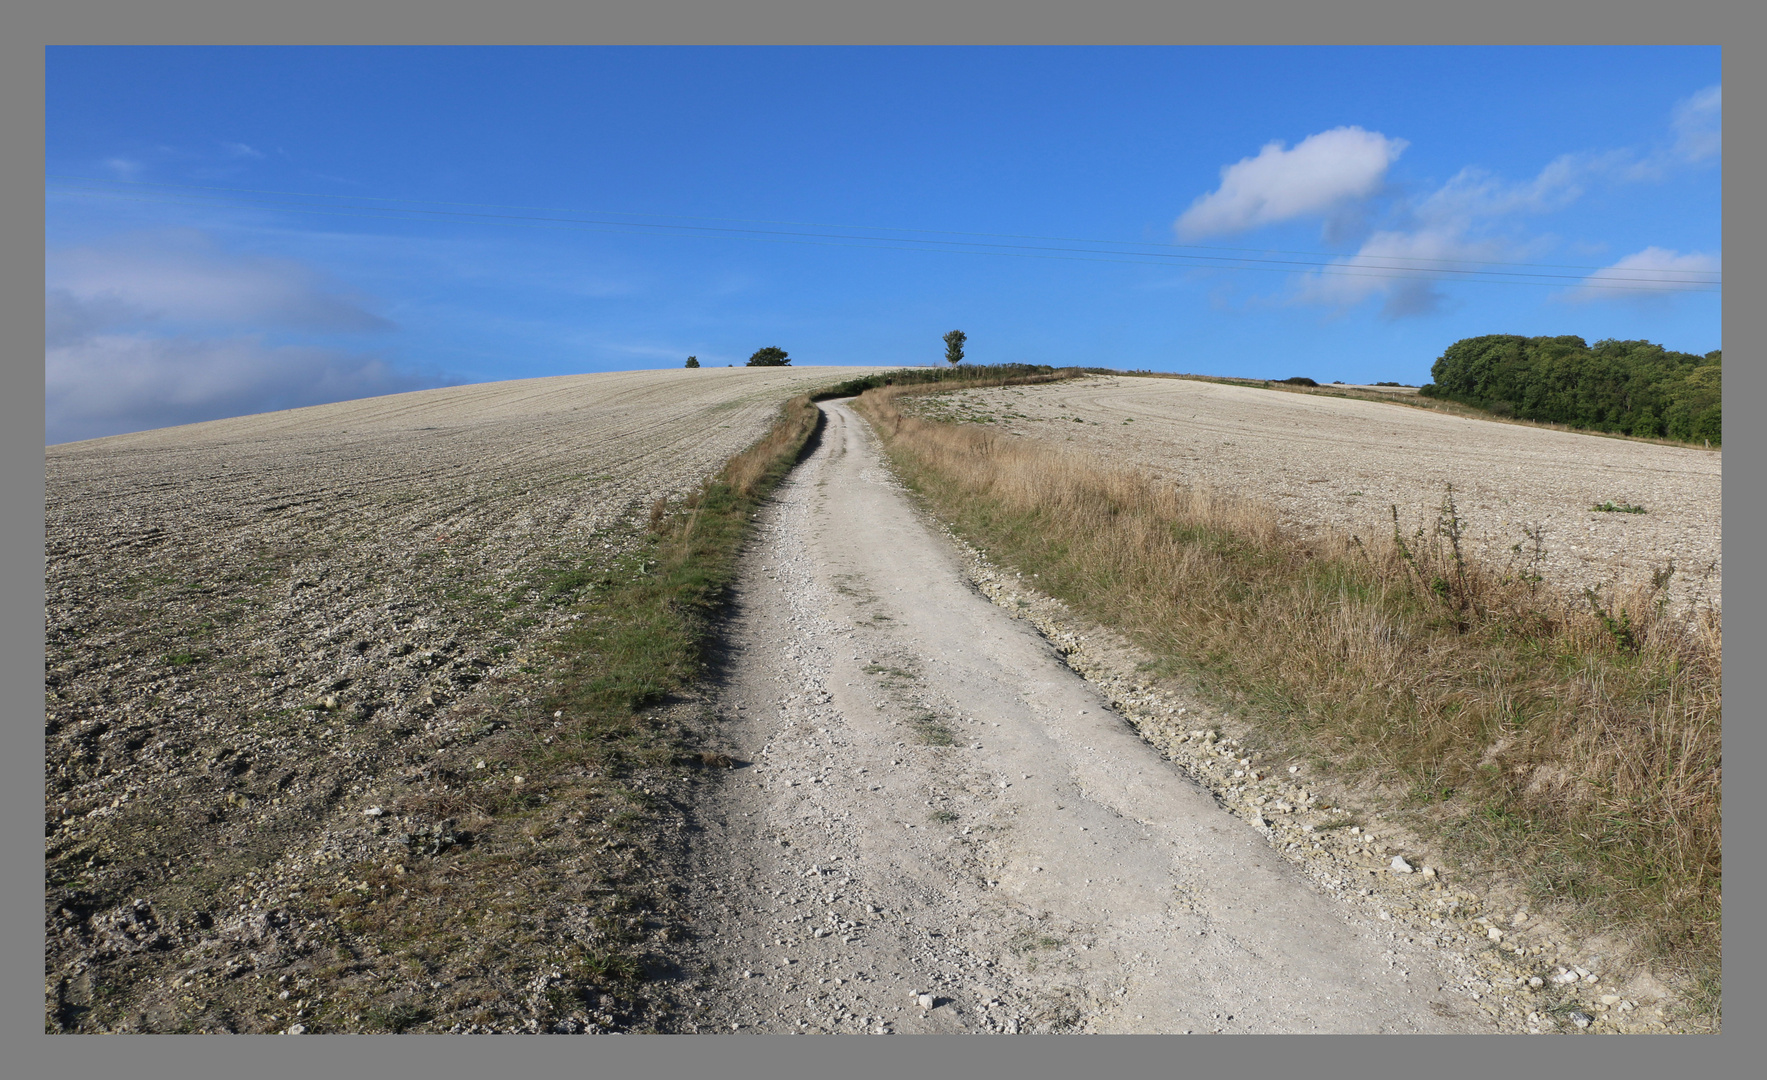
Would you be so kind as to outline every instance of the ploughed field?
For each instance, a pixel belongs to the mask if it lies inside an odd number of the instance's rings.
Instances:
[[[1364,537],[1392,533],[1391,507],[1396,505],[1404,531],[1433,526],[1450,483],[1470,554],[1525,570],[1534,545],[1526,530],[1542,526],[1538,571],[1548,583],[1578,597],[1586,587],[1649,579],[1653,568],[1675,563],[1669,593],[1677,603],[1721,603],[1722,453],[1454,416],[1407,406],[1309,393],[1179,379],[1101,376],[1037,386],[970,390],[921,398],[912,407],[928,418],[990,422],[1020,435],[1070,442],[1082,450],[1180,482],[1266,501],[1289,527],[1337,529]],[[1643,508],[1643,513],[1591,510],[1608,505]]]
[[[46,449],[46,1023],[50,1030],[577,1030],[628,1025],[619,997],[582,992],[582,985],[615,985],[602,947],[643,938],[643,918],[613,927],[604,908],[632,845],[583,828],[515,838],[548,849],[546,883],[520,880],[524,864],[505,853],[466,870],[435,856],[473,848],[476,805],[515,798],[522,783],[487,746],[561,725],[537,713],[552,643],[601,575],[628,574],[653,502],[687,493],[767,430],[785,399],[861,371],[778,368],[595,374],[446,388],[58,445]],[[443,900],[448,874],[506,875],[505,908]],[[403,897],[413,918],[429,896],[428,935],[452,956],[400,953],[388,944],[417,931],[389,913]],[[564,951],[595,970],[580,986],[543,954]]]

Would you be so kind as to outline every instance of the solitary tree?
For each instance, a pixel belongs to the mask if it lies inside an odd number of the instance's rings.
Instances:
[[[942,336],[946,346],[945,360],[955,366],[961,362],[964,356],[964,345],[967,339],[966,334],[960,330],[953,330]]]
[[[777,347],[763,347],[752,354],[748,361],[746,366],[790,366],[790,360],[786,351]]]
[[[701,366],[696,356],[690,355],[686,361],[684,367],[689,368],[698,368]]]

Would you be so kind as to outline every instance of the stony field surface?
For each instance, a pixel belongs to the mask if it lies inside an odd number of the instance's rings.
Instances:
[[[861,373],[857,368],[618,372],[447,388],[51,446],[46,451],[46,1028],[65,1031],[593,1030],[628,1026],[627,1001],[573,997],[568,973],[506,955],[641,938],[656,926],[637,916],[610,925],[599,881],[634,853],[578,815],[524,841],[548,846],[549,884],[516,881],[523,864],[505,854],[508,899],[443,913],[470,926],[452,956],[395,955],[395,901],[441,903],[454,854],[474,847],[474,799],[508,798],[524,781],[503,768],[497,740],[564,724],[535,714],[549,646],[571,615],[553,583],[568,570],[575,590],[630,556],[654,499],[686,493],[765,432],[787,397]]]
[[[1531,546],[1524,530],[1543,526],[1543,577],[1573,596],[1600,584],[1649,578],[1653,566],[1675,562],[1671,593],[1677,602],[1721,602],[1722,453],[1446,415],[1409,406],[1307,393],[1178,379],[1097,376],[1040,386],[981,389],[921,398],[912,406],[930,418],[991,422],[1019,435],[1054,439],[1173,480],[1263,499],[1292,527],[1333,528],[1364,536],[1391,533],[1391,505],[1407,529],[1432,525],[1450,483],[1472,550],[1501,565]],[[1644,507],[1644,513],[1594,512],[1591,507],[1610,503]]]

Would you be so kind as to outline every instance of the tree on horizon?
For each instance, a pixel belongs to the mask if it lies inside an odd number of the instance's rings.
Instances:
[[[786,351],[777,347],[770,346],[759,349],[751,355],[746,366],[789,366],[791,362]]]
[[[945,360],[953,366],[960,364],[964,356],[964,346],[968,337],[962,330],[953,330],[942,336],[946,346]]]

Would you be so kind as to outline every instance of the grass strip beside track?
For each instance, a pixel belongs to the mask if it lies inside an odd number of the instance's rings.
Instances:
[[[675,700],[698,679],[754,510],[795,462],[820,423],[820,411],[802,394],[786,403],[770,431],[684,500],[658,502],[641,539],[612,563],[593,552],[526,585],[575,616],[572,628],[550,645],[551,662],[506,689],[517,697],[476,735],[430,763],[428,787],[388,803],[387,813],[402,820],[449,821],[459,841],[432,855],[352,868],[357,884],[329,900],[355,952],[393,956],[416,979],[410,987],[355,982],[345,962],[326,974],[326,1006],[306,1020],[309,1031],[444,1030],[457,1023],[492,1029],[582,1030],[585,1024],[619,1030],[668,1030],[678,1004],[646,981],[672,965],[670,944],[689,932],[691,917],[677,902],[682,809],[706,768],[697,744],[709,734],[696,709]],[[492,993],[467,973],[489,971],[504,992]]]
[[[364,887],[336,899],[350,931],[395,954],[420,975],[445,971],[462,958],[507,969],[502,981],[547,986],[521,1010],[544,1027],[588,1015],[604,1027],[672,1031],[686,1006],[647,978],[674,966],[672,943],[691,931],[692,915],[679,905],[680,833],[706,766],[727,761],[706,747],[717,739],[715,726],[686,698],[705,672],[706,658],[757,509],[810,445],[822,419],[813,401],[852,395],[869,387],[930,382],[971,387],[1066,378],[1052,369],[1012,365],[999,368],[909,369],[851,381],[787,401],[774,428],[690,496],[653,505],[641,544],[611,565],[595,555],[528,584],[579,618],[551,648],[552,660],[526,690],[534,705],[511,713],[452,766],[437,762],[438,788],[390,804],[388,812],[425,819],[455,818],[470,844],[446,857],[360,869]],[[342,992],[317,1030],[416,1030],[465,1020],[501,1026],[510,1020],[508,1007],[474,1010],[471,1001],[438,1000],[413,991],[399,1013]],[[570,904],[583,928],[563,934],[539,914]]]

